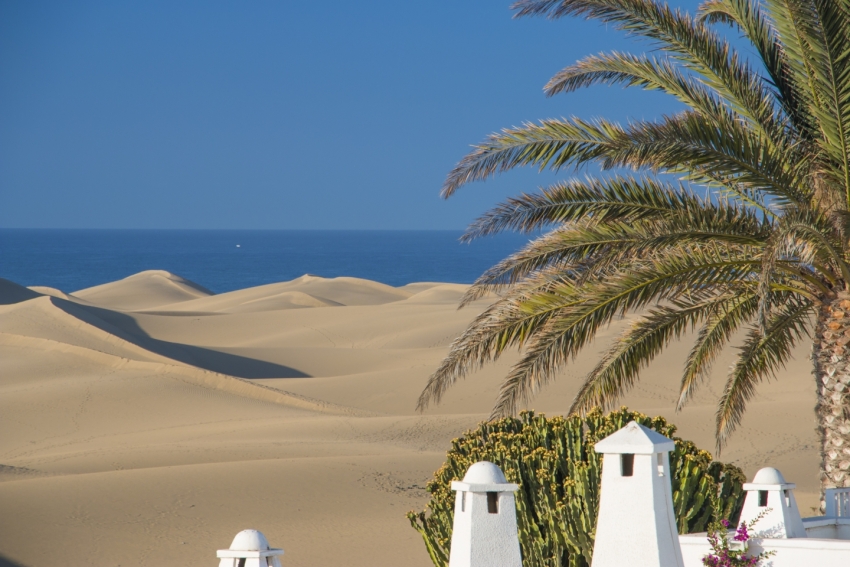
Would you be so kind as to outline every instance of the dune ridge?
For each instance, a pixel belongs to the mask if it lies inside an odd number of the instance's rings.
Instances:
[[[119,565],[207,565],[241,528],[256,527],[285,549],[287,566],[431,564],[420,539],[403,516],[408,509],[421,509],[428,498],[423,486],[442,461],[450,440],[486,417],[514,354],[452,387],[442,404],[418,415],[414,410],[417,395],[456,337],[491,298],[459,311],[456,305],[468,286],[435,282],[415,283],[396,288],[362,279],[307,277],[217,295],[178,275],[155,270],[72,293],[0,280],[0,557],[27,566],[54,564],[92,565],[105,556]],[[761,388],[740,429],[720,458],[739,463],[750,474],[764,465],[778,466],[798,486],[797,497],[804,514],[816,502],[817,454],[811,410],[815,400],[804,346],[777,381]],[[679,434],[710,450],[713,446],[713,411],[731,353],[721,355],[712,378],[682,413],[674,413],[678,374],[689,344],[682,342],[656,361],[623,403],[646,413],[664,415],[679,426]],[[601,332],[598,341],[529,405],[552,414],[565,411],[582,377],[597,360],[601,349],[629,323],[627,319]],[[52,545],[30,546],[34,538]]]
[[[111,282],[73,292],[72,295],[103,307],[124,310],[139,310],[213,295],[213,293],[197,283],[163,270],[147,270],[115,282]]]
[[[292,281],[270,284],[187,300],[182,299],[177,302],[158,306],[155,311],[176,313],[182,311],[220,313],[263,311],[299,307],[315,307],[369,305],[377,305],[409,298],[413,294],[400,288],[395,288],[376,282],[356,278],[342,277],[329,279],[310,275],[304,275]]]
[[[90,302],[65,292],[56,288],[45,286],[28,286],[28,289],[42,295],[46,295],[78,303],[90,304]]]

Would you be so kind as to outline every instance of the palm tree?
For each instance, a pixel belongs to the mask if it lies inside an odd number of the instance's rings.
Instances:
[[[623,125],[605,120],[560,119],[530,123],[493,134],[460,161],[448,176],[441,194],[448,198],[463,185],[523,165],[557,169],[595,164],[604,174],[563,181],[538,192],[509,199],[475,221],[463,237],[468,240],[506,230],[547,232],[484,273],[465,294],[462,306],[493,291],[500,295],[455,342],[419,398],[419,410],[439,400],[449,386],[473,369],[516,347],[522,355],[504,380],[492,415],[511,414],[594,338],[599,329],[629,311],[641,315],[608,350],[581,385],[570,412],[583,412],[596,405],[610,406],[639,378],[639,372],[671,342],[692,329],[699,329],[683,370],[678,407],[682,407],[709,373],[713,361],[733,337],[745,336],[716,408],[718,450],[734,430],[757,386],[785,364],[794,346],[808,337],[812,342],[823,487],[850,486],[850,154],[850,0],[706,0],[695,17],[652,0],[522,0],[513,5],[517,15],[576,16],[598,20],[652,43],[653,55],[612,52],[588,57],[560,71],[544,88],[549,96],[596,84],[622,84],[671,94],[687,109],[655,121],[636,121]],[[735,26],[751,44],[758,57],[745,57],[714,30],[720,24]]]

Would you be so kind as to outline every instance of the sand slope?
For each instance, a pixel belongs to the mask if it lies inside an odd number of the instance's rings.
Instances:
[[[308,277],[214,296],[200,285],[166,272],[152,271],[71,294],[0,280],[0,559],[23,565],[210,565],[237,531],[251,526],[265,532],[272,544],[286,548],[286,566],[355,565],[430,565],[423,544],[403,516],[408,509],[420,509],[427,500],[423,485],[442,461],[450,440],[487,415],[512,356],[453,387],[443,403],[422,415],[414,413],[416,397],[452,341],[488,301],[457,311],[465,286],[430,282],[396,288],[355,278]],[[815,503],[817,460],[812,409],[815,401],[805,345],[780,380],[762,387],[739,432],[721,457],[740,463],[750,475],[762,465],[778,466],[798,487],[798,501],[804,511]],[[687,343],[661,356],[624,403],[651,414],[664,414],[678,424],[682,435],[711,450],[714,406],[731,353],[717,363],[715,376],[680,415],[673,413],[678,377]],[[565,411],[580,379],[596,361],[600,347],[618,334],[623,323],[613,326],[531,405],[550,414]]]
[[[17,303],[38,297],[42,294],[37,291],[17,284],[7,279],[0,278],[0,305],[5,305]]]
[[[412,292],[363,279],[342,277],[329,279],[309,275],[305,275],[292,281],[265,285],[186,301],[181,299],[170,305],[159,305],[154,312],[170,314],[185,312],[208,313],[228,313],[270,311],[290,308],[365,305],[376,305],[406,299],[411,296]]]
[[[41,295],[48,295],[52,297],[57,297],[66,301],[72,301],[75,303],[82,303],[90,306],[90,303],[84,299],[81,299],[75,295],[63,291],[54,287],[49,287],[41,285],[32,285],[26,288]]]
[[[149,309],[162,305],[191,300],[212,295],[210,291],[195,283],[178,276],[162,270],[149,270],[128,277],[120,281],[108,283],[74,292],[73,295],[105,308],[127,310]]]

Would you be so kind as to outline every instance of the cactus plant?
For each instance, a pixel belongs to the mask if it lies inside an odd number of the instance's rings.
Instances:
[[[461,480],[468,467],[477,461],[488,460],[500,466],[509,481],[521,485],[516,495],[517,523],[524,567],[585,567],[591,564],[601,476],[601,457],[593,449],[594,443],[618,430],[633,420],[674,440],[677,448],[670,455],[674,507],[680,533],[704,532],[713,516],[711,495],[716,493],[725,517],[736,519],[742,508],[744,475],[738,467],[713,461],[710,453],[698,449],[693,443],[673,436],[676,428],[661,417],[651,417],[622,408],[606,415],[596,409],[581,417],[547,417],[530,412],[522,412],[519,417],[481,423],[478,428],[453,441],[446,460],[427,487],[432,497],[425,511],[407,513],[411,524],[422,536],[431,559],[436,567],[447,567],[448,563],[453,520],[454,494],[450,488],[451,480]]]

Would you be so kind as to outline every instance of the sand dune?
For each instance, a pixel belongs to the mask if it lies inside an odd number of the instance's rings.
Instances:
[[[180,299],[179,303],[158,306],[154,311],[175,314],[181,312],[214,313],[231,313],[265,311],[303,307],[314,307],[368,305],[375,305],[407,299],[413,294],[405,290],[366,280],[344,277],[329,279],[309,275],[305,275],[292,281],[265,285],[187,301]]]
[[[30,286],[27,288],[41,295],[46,295],[78,303],[89,304],[89,302],[85,300],[52,287],[44,286]]]
[[[112,309],[127,310],[149,309],[162,305],[177,303],[212,295],[210,291],[196,283],[162,270],[149,270],[133,275],[121,280],[73,292],[73,295],[103,307]]]
[[[450,440],[486,416],[513,355],[453,387],[442,404],[421,415],[414,412],[416,397],[452,341],[489,300],[456,310],[466,286],[423,282],[397,288],[361,279],[304,277],[291,281],[215,295],[194,283],[167,272],[152,271],[71,294],[0,280],[0,559],[29,567],[45,565],[211,565],[217,548],[226,547],[237,531],[254,526],[286,550],[285,564],[292,567],[331,565],[430,565],[422,543],[403,516],[408,509],[420,509],[428,499],[423,486],[442,461]],[[804,345],[778,381],[762,387],[740,430],[721,457],[740,463],[749,474],[766,465],[778,466],[798,487],[798,500],[805,511],[815,503],[817,463],[813,417],[814,394]],[[680,427],[680,434],[711,450],[714,406],[731,353],[718,362],[714,376],[682,414],[673,413],[678,375],[688,345],[683,342],[654,363],[624,403],[651,414],[664,414]],[[611,328],[530,405],[551,414],[565,411],[580,379],[598,359],[599,350],[619,332],[624,322]]]
[[[456,284],[443,284],[439,285],[431,285],[420,291],[418,290],[405,301],[409,303],[443,303],[447,302],[453,305],[458,305],[468,286]]]

